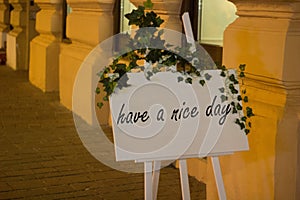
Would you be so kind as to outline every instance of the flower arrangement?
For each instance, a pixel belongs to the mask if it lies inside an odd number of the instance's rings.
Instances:
[[[106,66],[102,71],[98,73],[99,78],[99,82],[103,87],[103,91],[98,87],[95,89],[97,94],[104,92],[103,101],[108,101],[110,96],[114,91],[117,86],[119,88],[128,87],[126,74],[135,71],[144,71],[146,78],[150,80],[154,73],[165,71],[173,71],[180,72],[182,76],[178,76],[178,82],[184,81],[188,84],[192,84],[195,77],[201,86],[211,79],[210,73],[202,73],[207,69],[220,69],[220,76],[225,77],[225,87],[219,88],[221,94],[221,101],[231,101],[232,109],[232,113],[238,113],[243,112],[243,108],[242,103],[246,103],[249,101],[246,95],[246,89],[242,89],[240,96],[236,85],[244,85],[245,71],[246,65],[242,64],[239,67],[238,79],[234,74],[230,74],[228,70],[225,66],[209,66],[206,60],[199,56],[197,46],[191,51],[193,45],[189,44],[169,50],[172,45],[168,44],[163,38],[164,30],[158,28],[163,24],[164,20],[162,19],[152,10],[153,4],[151,0],[147,0],[144,4],[125,16],[129,21],[129,25],[134,25],[138,27],[134,36],[128,35],[124,35],[127,39],[127,46],[129,50],[124,50],[125,53],[115,58],[110,65]],[[254,115],[251,107],[247,106],[245,110],[247,115],[240,114],[240,117],[236,119],[235,123],[247,134],[250,132],[251,126],[250,118]],[[149,48],[151,43],[155,43],[158,48]],[[103,102],[98,102],[97,105],[100,109],[103,105]],[[145,65],[139,65],[140,61],[144,61]],[[144,68],[147,64],[152,68]],[[119,81],[122,77],[123,81]]]

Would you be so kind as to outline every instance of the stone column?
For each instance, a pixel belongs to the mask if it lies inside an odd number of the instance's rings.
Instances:
[[[166,28],[178,31],[178,32],[182,32],[182,25],[180,17],[181,8],[182,0],[152,0],[153,4],[154,4],[153,9],[161,18],[165,20],[163,27]],[[129,0],[136,6],[143,5],[144,0]]]
[[[27,70],[29,66],[26,66],[26,51],[27,47],[26,34],[27,12],[26,10],[27,2],[26,0],[9,0],[9,3],[12,4],[13,8],[14,8],[10,15],[10,22],[14,29],[10,31],[7,36],[7,65],[8,65],[15,70]]]
[[[113,35],[113,17],[112,13],[115,0],[88,0],[90,1],[82,0],[68,0],[67,2],[73,10],[67,17],[67,36],[73,42],[70,44],[65,43],[61,44],[61,48],[59,64],[60,69],[59,84],[60,95],[61,103],[68,108],[72,110],[72,95],[73,87],[77,72],[81,65],[82,65],[85,58],[101,41]],[[84,86],[86,93],[82,94],[82,95],[87,101],[82,110],[73,111],[86,121],[91,124],[97,123],[92,120],[92,107],[96,105],[90,105],[89,99],[94,97],[95,93],[90,91],[95,91],[96,88],[91,88],[92,77],[96,75],[91,72],[87,75],[87,81]],[[98,115],[102,124],[107,124],[109,113],[107,104],[99,111]],[[84,66],[88,71],[89,66]]]
[[[38,13],[36,19],[36,29],[40,35],[33,39],[30,43],[30,59],[29,78],[31,83],[39,88],[44,91],[57,91],[59,88],[59,57],[61,36],[62,22],[62,9],[61,11],[62,0],[37,0],[35,1],[41,10]]]
[[[293,200],[300,199],[300,91],[300,66],[299,62],[300,36],[300,1],[258,1],[234,0],[239,18],[227,27],[224,34],[223,62],[226,66],[234,68],[243,63],[247,64],[246,71],[247,78],[245,82],[250,101],[249,104],[253,109],[256,115],[253,119],[252,124],[253,128],[249,136],[250,151],[236,153],[232,155],[221,157],[221,164],[228,199],[288,199]],[[210,164],[209,164],[207,188],[207,199],[217,199],[217,194]]]
[[[6,41],[6,36],[9,31],[9,27],[10,23],[9,20],[9,5],[8,0],[0,0],[0,48],[4,48],[4,44]]]

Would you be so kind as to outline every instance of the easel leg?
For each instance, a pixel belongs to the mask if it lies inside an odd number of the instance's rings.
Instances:
[[[156,200],[157,199],[158,187],[159,181],[160,171],[161,165],[161,161],[154,161],[153,174],[152,180],[153,186],[153,200]]]
[[[152,162],[146,161],[148,162],[144,162],[144,199],[147,200],[153,200],[152,193]]]
[[[185,159],[183,160],[179,160],[180,177],[181,182],[182,198],[184,200],[190,200],[190,196],[189,183],[187,169],[187,164]]]
[[[219,159],[218,157],[211,157],[212,161],[213,170],[215,175],[215,178],[217,186],[219,198],[221,200],[226,200],[226,194],[223,181],[221,170],[220,166]]]

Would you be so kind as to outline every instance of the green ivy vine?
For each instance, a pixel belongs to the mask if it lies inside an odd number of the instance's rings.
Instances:
[[[129,21],[129,25],[134,25],[140,28],[149,27],[153,27],[153,29],[138,29],[133,39],[128,36],[128,44],[125,45],[130,49],[137,49],[129,51],[125,49],[124,54],[115,58],[110,65],[107,66],[97,74],[99,77],[99,83],[103,86],[103,91],[98,87],[97,87],[95,92],[98,94],[104,91],[104,96],[101,102],[98,102],[97,105],[100,109],[103,105],[103,101],[109,100],[109,96],[113,93],[117,86],[120,90],[124,87],[128,87],[127,80],[128,80],[127,73],[134,71],[143,71],[145,70],[144,66],[137,65],[139,61],[145,61],[154,67],[145,73],[148,80],[156,73],[162,71],[175,71],[171,66],[176,66],[176,71],[181,73],[183,76],[178,76],[178,82],[184,81],[189,84],[193,83],[194,78],[198,78],[200,85],[204,86],[206,82],[211,79],[211,75],[208,72],[203,74],[203,70],[208,69],[220,69],[220,76],[225,77],[225,87],[219,88],[221,94],[221,101],[231,101],[232,109],[232,113],[240,113],[240,117],[236,119],[235,123],[247,134],[250,132],[251,126],[250,118],[254,115],[251,107],[247,106],[246,109],[246,115],[243,115],[243,108],[242,103],[248,103],[248,96],[246,96],[246,89],[241,89],[241,95],[238,94],[237,85],[244,85],[245,71],[246,65],[243,64],[239,66],[238,80],[234,74],[230,74],[228,69],[224,66],[220,67],[210,66],[203,67],[207,61],[200,57],[196,47],[195,51],[190,51],[191,45],[188,44],[183,47],[176,47],[172,52],[164,49],[164,47],[171,47],[161,37],[163,34],[163,29],[158,29],[164,21],[152,10],[153,4],[151,0],[147,0],[144,4],[144,6],[139,6],[130,13],[126,14],[125,16]],[[162,48],[147,48],[148,45],[154,42]],[[184,59],[181,55],[184,55]],[[122,76],[122,82],[120,80]]]
[[[220,76],[225,77],[225,87],[219,88],[219,90],[222,94],[221,96],[221,100],[222,102],[226,101],[231,100],[232,109],[232,113],[234,114],[236,113],[241,113],[243,110],[242,102],[243,103],[247,104],[249,101],[248,97],[246,94],[246,89],[242,89],[241,94],[237,94],[240,92],[236,89],[237,84],[238,85],[244,86],[245,71],[246,65],[242,63],[239,67],[239,72],[238,76],[239,78],[237,80],[234,74],[229,74],[229,72],[226,68],[225,66],[220,67],[221,71]],[[252,126],[250,119],[250,118],[254,116],[254,114],[251,107],[247,106],[246,107],[246,115],[242,115],[240,114],[240,117],[236,119],[235,123],[239,125],[242,131],[243,129],[246,134],[249,134]]]

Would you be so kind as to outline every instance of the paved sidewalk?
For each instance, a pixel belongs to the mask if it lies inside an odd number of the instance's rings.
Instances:
[[[72,113],[62,106],[59,102],[59,98],[57,93],[43,93],[28,82],[28,72],[15,72],[5,66],[0,66],[0,180],[0,199],[16,199],[23,198],[32,200],[35,199],[98,199],[143,199],[143,174],[132,174],[116,171],[102,164],[97,160],[93,158],[83,146],[74,127]],[[171,199],[169,200],[181,199],[181,195],[178,170],[171,167],[167,167],[162,170],[159,186],[158,199]],[[205,185],[190,177],[191,199],[206,199],[205,194]]]

